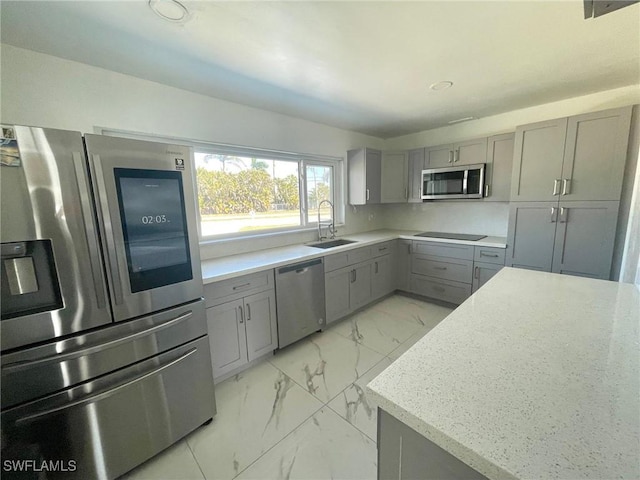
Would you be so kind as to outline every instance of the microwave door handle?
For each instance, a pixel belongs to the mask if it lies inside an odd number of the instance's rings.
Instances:
[[[463,193],[465,196],[468,192],[468,170],[466,169],[464,170],[463,181]]]
[[[123,304],[123,299],[122,284],[120,276],[113,229],[106,192],[106,185],[100,158],[99,154],[91,154],[92,161],[95,167],[93,172],[98,184],[96,204],[103,228],[105,236],[106,254],[108,264],[107,273],[111,280],[113,294],[115,304]]]

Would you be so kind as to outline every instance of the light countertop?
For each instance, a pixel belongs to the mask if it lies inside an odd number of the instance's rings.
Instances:
[[[517,269],[505,268],[367,386],[370,397],[378,406],[490,479],[569,479],[640,478],[640,293],[633,285]]]
[[[204,284],[210,283],[285,265],[299,261],[303,261],[370,245],[381,242],[400,238],[404,239],[446,243],[450,243],[489,247],[506,248],[506,238],[490,236],[478,241],[468,241],[414,236],[420,231],[388,230],[376,230],[376,231],[347,235],[341,238],[357,241],[355,243],[324,250],[316,248],[303,244],[286,246],[202,261],[202,274]]]

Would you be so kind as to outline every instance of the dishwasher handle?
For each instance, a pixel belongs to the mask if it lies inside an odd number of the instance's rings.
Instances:
[[[322,258],[312,260],[296,264],[286,266],[278,269],[277,271],[278,275],[293,272],[300,274],[307,272],[309,268],[318,265],[322,265]]]

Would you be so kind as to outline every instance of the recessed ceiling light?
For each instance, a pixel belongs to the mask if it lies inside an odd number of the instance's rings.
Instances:
[[[444,90],[449,88],[453,86],[453,82],[449,81],[440,81],[430,85],[430,89],[435,91]]]
[[[186,7],[181,3],[176,0],[149,0],[148,5],[157,15],[165,20],[172,22],[181,22],[185,20],[189,13]]]

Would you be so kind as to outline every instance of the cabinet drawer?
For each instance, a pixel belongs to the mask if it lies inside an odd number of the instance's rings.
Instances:
[[[247,275],[205,285],[205,299],[207,307],[223,303],[221,300],[228,301],[233,298],[240,297],[249,293],[255,293],[272,288],[274,283],[273,276],[273,270],[267,270],[265,271]]]
[[[377,244],[370,247],[371,249],[371,254],[373,258],[377,257],[392,253],[396,244],[396,240],[385,242]]]
[[[325,272],[331,271],[365,261],[371,258],[371,247],[363,247],[344,252],[329,255],[324,258],[324,268]]]
[[[435,257],[424,255],[414,255],[412,261],[412,273],[453,281],[467,283],[472,283],[472,268],[473,264],[472,260],[463,260],[445,257]]]
[[[501,265],[505,265],[505,249],[493,247],[475,247],[474,261],[479,262],[492,263]]]
[[[413,241],[413,252],[417,254],[423,254],[437,256],[448,257],[460,259],[472,260],[474,255],[474,247],[468,245],[431,242]]]
[[[471,295],[471,285],[469,284],[444,280],[432,279],[421,275],[411,274],[411,291],[417,294],[455,304],[460,304]]]

